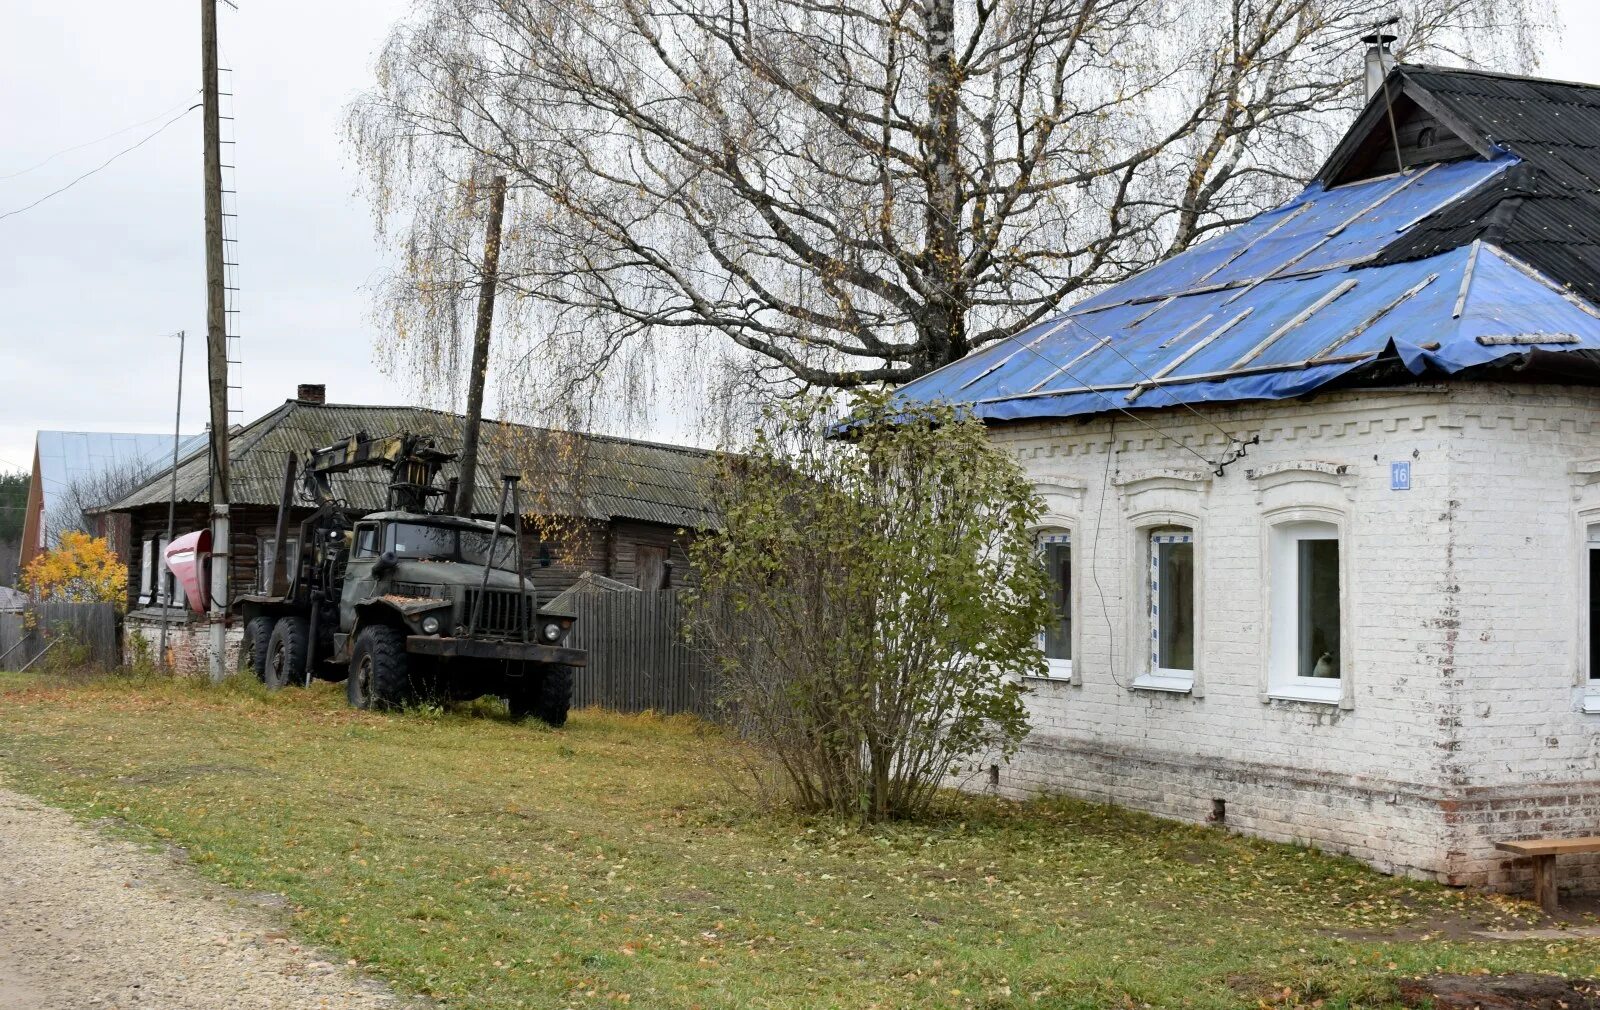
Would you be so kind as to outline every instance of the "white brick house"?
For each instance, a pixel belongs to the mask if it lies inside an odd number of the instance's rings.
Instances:
[[[1585,134],[1600,148],[1600,90],[1468,72],[1400,66],[1390,78],[1406,170],[1398,175],[1384,107],[1371,105],[1311,188],[1292,203],[904,388],[907,400],[968,402],[1030,475],[1045,507],[1040,550],[1058,586],[1058,621],[1042,637],[1050,664],[1029,682],[1033,732],[1000,776],[999,789],[1011,795],[1064,792],[1350,854],[1388,871],[1464,884],[1512,886],[1527,872],[1492,845],[1519,836],[1600,834],[1600,645],[1600,262],[1581,234],[1600,231],[1600,185],[1572,181],[1582,159],[1549,160]],[[1600,886],[1600,863],[1578,859],[1562,875],[1567,887]],[[1552,237],[1550,219],[1575,222]]]

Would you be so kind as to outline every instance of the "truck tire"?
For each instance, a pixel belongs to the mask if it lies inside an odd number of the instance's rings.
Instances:
[[[259,680],[265,680],[266,661],[270,639],[276,620],[269,616],[258,616],[247,622],[242,643],[244,659],[248,669]]]
[[[404,645],[404,634],[398,629],[385,625],[368,625],[357,634],[346,683],[349,705],[359,709],[389,710],[401,707],[406,703],[409,690],[408,659]]]
[[[298,616],[286,616],[278,619],[274,625],[268,643],[261,679],[270,691],[303,684],[309,644],[308,628],[306,619]]]
[[[567,720],[573,689],[574,668],[564,665],[549,665],[537,677],[525,676],[507,697],[509,711],[513,719],[520,720],[532,715],[553,728],[561,728]]]

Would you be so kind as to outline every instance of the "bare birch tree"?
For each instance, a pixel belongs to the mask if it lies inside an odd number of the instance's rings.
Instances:
[[[115,462],[98,471],[78,475],[53,491],[51,505],[43,517],[43,534],[45,542],[53,546],[65,533],[75,531],[98,536],[99,525],[93,518],[98,510],[119,500],[145,484],[160,467],[160,462]]]
[[[497,366],[547,403],[593,407],[597,393],[623,397],[655,367],[734,360],[722,383],[834,388],[906,381],[1022,328],[1096,287],[1114,282],[1274,203],[1303,182],[1360,103],[1361,37],[1388,14],[1399,14],[1400,56],[1521,68],[1547,15],[1546,0],[1195,0],[421,0],[413,16],[393,31],[379,59],[376,85],[349,108],[348,132],[395,266],[380,298],[401,364],[448,387],[475,289],[479,180],[503,173],[512,183],[500,270],[508,301]]]

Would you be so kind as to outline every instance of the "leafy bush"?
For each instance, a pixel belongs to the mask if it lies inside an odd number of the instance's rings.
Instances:
[[[40,599],[76,602],[111,602],[119,609],[125,608],[128,572],[104,538],[96,538],[80,531],[68,530],[61,535],[58,546],[35,557],[23,570],[20,582],[23,589]]]
[[[1018,677],[1043,665],[1036,635],[1048,616],[1048,587],[1030,535],[1039,507],[1018,465],[991,447],[980,423],[950,407],[905,414],[884,395],[862,395],[854,404],[850,439],[828,439],[815,402],[771,413],[752,450],[729,464],[724,489],[725,528],[692,549],[701,584],[690,613],[693,636],[719,663],[723,695],[748,739],[780,769],[797,806],[868,821],[921,813],[947,776],[978,755],[1011,753],[1028,730]]]

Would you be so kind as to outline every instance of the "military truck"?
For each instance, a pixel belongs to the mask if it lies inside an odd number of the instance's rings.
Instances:
[[[557,601],[541,609],[522,569],[520,505],[516,475],[505,476],[496,522],[453,515],[456,485],[437,483],[443,464],[457,457],[438,449],[431,438],[405,433],[375,438],[360,433],[287,462],[265,592],[241,597],[233,606],[245,624],[244,651],[249,667],[272,689],[308,683],[314,678],[346,681],[349,704],[361,709],[386,709],[429,698],[505,697],[513,717],[533,716],[555,727],[566,722],[575,668],[584,665],[584,651],[564,646],[575,616]],[[365,514],[336,495],[332,476],[371,466],[389,471],[386,509]],[[299,467],[298,496],[317,510],[291,530],[290,512],[295,500]]]

